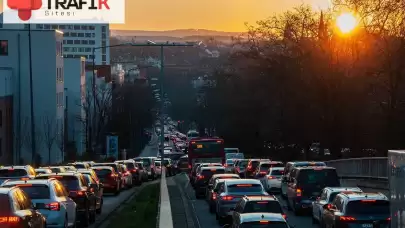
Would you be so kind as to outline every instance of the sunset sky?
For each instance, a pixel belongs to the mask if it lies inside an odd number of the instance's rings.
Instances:
[[[324,8],[328,5],[328,0],[170,0],[126,0],[126,24],[116,24],[109,26],[113,29],[142,30],[160,30],[183,29],[193,28],[196,29],[210,29],[215,30],[240,32],[245,30],[244,22],[253,23],[258,20],[264,19],[273,14],[285,10],[303,3],[312,5],[315,9]],[[3,0],[0,0],[1,6]]]

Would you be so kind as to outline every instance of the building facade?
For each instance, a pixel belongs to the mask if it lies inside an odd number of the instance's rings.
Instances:
[[[27,30],[11,29],[0,29],[0,69],[6,69],[0,72],[0,79],[6,77],[11,74],[11,78],[10,83],[4,84],[9,87],[6,91],[12,91],[12,114],[12,128],[11,135],[1,137],[13,137],[14,145],[12,150],[6,152],[11,153],[15,164],[21,158],[25,164],[32,162],[33,155],[38,154],[42,163],[48,163],[49,160],[53,163],[62,161],[63,155],[58,142],[63,131],[64,115],[64,65],[62,49],[63,33],[59,31],[47,31],[31,30],[31,57],[29,53],[30,48],[29,43],[29,33]],[[33,94],[32,98],[34,110],[33,118],[31,118],[31,96],[30,75],[32,75],[32,84]],[[54,143],[50,144],[50,149],[48,146],[51,139],[46,136],[52,136],[56,134],[59,136],[54,139]],[[34,124],[35,136],[31,135],[31,120]],[[31,141],[36,140],[36,147],[33,152]],[[45,126],[48,121],[50,127]],[[0,86],[4,86],[2,82]]]
[[[65,79],[64,83],[65,87],[65,125],[67,137],[65,138],[70,142],[74,142],[78,154],[82,154],[85,150],[85,143],[86,131],[85,127],[86,115],[85,111],[87,107],[86,106],[86,78],[85,63],[86,59],[82,57],[83,58],[64,58],[64,71]]]

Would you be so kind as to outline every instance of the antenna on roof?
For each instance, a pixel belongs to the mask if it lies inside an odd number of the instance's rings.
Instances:
[[[262,214],[261,218],[264,219],[264,215]]]

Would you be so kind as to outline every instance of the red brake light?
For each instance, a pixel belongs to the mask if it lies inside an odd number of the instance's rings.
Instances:
[[[215,193],[212,194],[212,199],[215,200],[217,198],[217,194]]]
[[[22,178],[20,179],[24,181],[29,180],[29,178]]]
[[[260,201],[256,203],[260,204],[267,204],[269,202],[265,201]]]
[[[389,217],[388,216],[387,221],[391,221],[391,217]]]
[[[51,202],[53,203],[46,204],[45,207],[46,208],[52,211],[58,211],[60,210],[60,206],[59,202]]]
[[[228,201],[233,200],[233,197],[231,196],[224,196],[223,195],[222,200],[224,200]]]
[[[192,168],[191,165],[188,165],[188,168],[191,169]]]
[[[239,185],[235,185],[238,187],[252,187],[252,184],[237,184]]]
[[[270,222],[268,221],[262,221],[264,220],[260,221],[260,224],[268,224]]]
[[[342,221],[355,221],[356,219],[352,217],[341,216],[340,219]]]
[[[70,191],[70,195],[75,196],[84,196],[85,194],[85,192],[83,191]]]
[[[297,197],[301,197],[302,195],[302,190],[300,189],[296,189],[296,195]]]
[[[14,170],[14,168],[10,168],[7,170],[12,171]],[[7,217],[6,216],[6,218],[7,218]]]
[[[376,202],[376,200],[361,200],[361,202]]]
[[[19,222],[20,218],[15,216],[11,216],[9,217],[0,217],[0,223],[15,223]]]
[[[260,174],[266,174],[266,172],[260,172]]]
[[[287,215],[283,214],[282,213],[282,217],[285,219],[287,219]]]
[[[32,184],[18,184],[15,186],[22,187],[32,187]]]
[[[198,178],[199,179],[204,179],[204,176],[203,175],[199,175]]]
[[[268,176],[268,179],[275,179],[275,177],[273,176]]]

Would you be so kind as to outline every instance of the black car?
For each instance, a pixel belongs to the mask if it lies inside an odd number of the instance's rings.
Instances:
[[[69,193],[69,197],[74,200],[77,205],[77,213],[79,221],[82,225],[87,226],[91,223],[94,223],[96,218],[97,202],[97,198],[95,194],[95,186],[90,186],[84,176],[80,173],[62,173],[58,174],[54,173],[52,174],[42,174],[34,178],[37,179],[45,179],[54,178],[60,181],[64,185],[66,189]]]
[[[46,228],[46,220],[44,216],[40,212],[34,208],[30,198],[24,191],[17,187],[2,187],[0,190],[0,203],[2,206],[0,209],[0,213],[3,215],[2,220],[0,227],[14,227]],[[19,205],[17,207],[11,205]],[[8,223],[11,226],[7,226]]]

